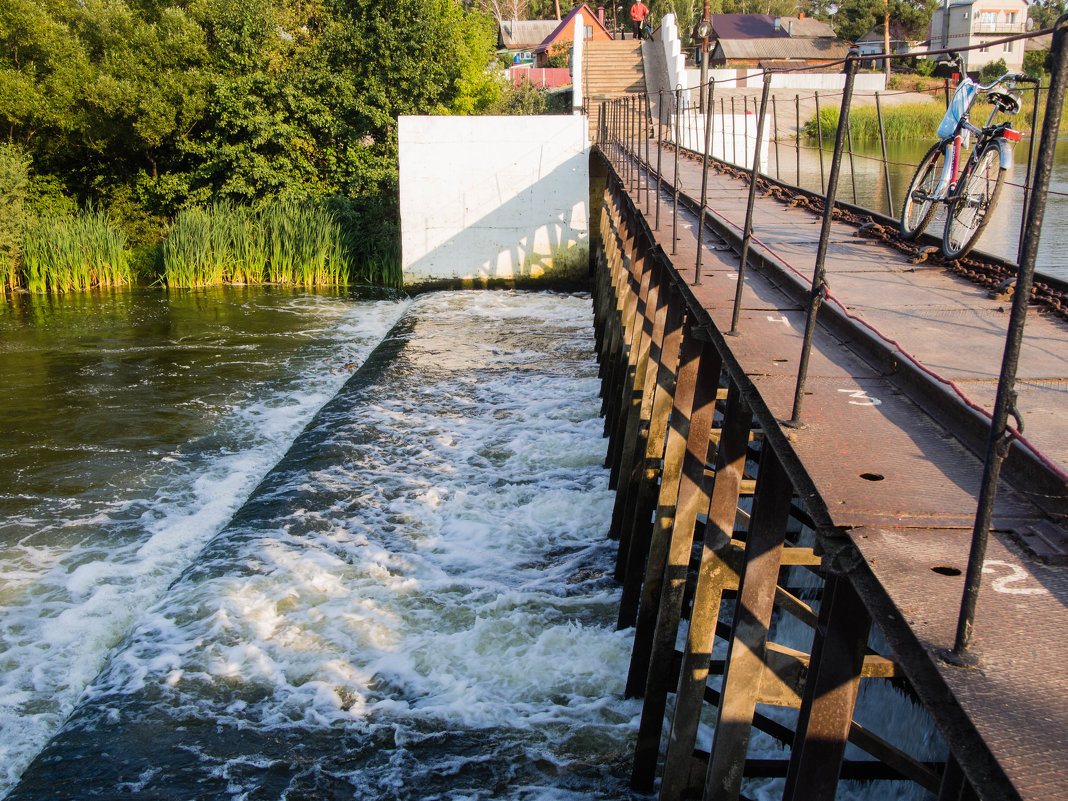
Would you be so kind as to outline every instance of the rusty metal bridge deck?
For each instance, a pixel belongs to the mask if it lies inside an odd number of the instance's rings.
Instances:
[[[974,671],[953,667],[938,659],[940,650],[952,647],[983,467],[982,454],[993,404],[1005,341],[1009,301],[936,266],[911,262],[907,253],[859,236],[857,225],[834,221],[827,256],[827,284],[842,307],[824,303],[809,366],[802,428],[766,424],[790,418],[821,221],[818,215],[770,197],[758,199],[737,334],[730,333],[749,183],[710,169],[699,281],[695,269],[702,166],[696,159],[676,157],[669,147],[657,156],[654,141],[650,166],[662,165],[663,189],[639,164],[630,185],[609,177],[643,219],[635,222],[674,265],[687,306],[763,408],[764,436],[792,455],[805,478],[793,482],[819,528],[839,531],[852,547],[841,550],[839,568],[846,572],[974,788],[983,798],[1068,799],[1068,640],[1068,569],[1057,564],[1066,554],[1062,527],[1068,516],[1064,473],[1068,458],[1068,324],[1047,311],[1031,308],[1020,362],[1017,405],[1032,452],[1016,446],[1000,482],[975,625],[974,651],[982,661]],[[673,241],[673,182],[685,196],[678,206],[677,241]]]

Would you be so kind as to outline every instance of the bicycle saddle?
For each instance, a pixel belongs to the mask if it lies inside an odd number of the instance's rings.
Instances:
[[[1021,110],[1021,98],[1017,95],[1011,92],[1005,90],[995,89],[987,93],[987,99],[1002,111],[1013,116]]]

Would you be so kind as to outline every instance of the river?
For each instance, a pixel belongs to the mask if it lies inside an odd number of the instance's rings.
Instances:
[[[890,163],[890,185],[893,207],[889,206],[886,190],[887,184],[879,142],[854,142],[854,158],[844,155],[838,191],[839,200],[850,202],[899,218],[905,192],[916,167],[934,141],[916,140],[906,142],[887,142],[887,159]],[[1014,148],[1014,168],[1009,172],[993,217],[979,240],[978,249],[1013,261],[1017,259],[1030,140],[1026,138]],[[1068,225],[1068,139],[1058,144],[1035,270],[1068,282],[1068,248],[1064,247],[1064,231]],[[815,144],[803,142],[800,151],[800,174],[798,170],[798,153],[793,142],[782,141],[778,147],[779,166],[776,172],[776,149],[774,141],[769,145],[768,174],[783,181],[821,192],[819,147]],[[927,230],[941,238],[945,218],[943,211],[939,211]],[[824,142],[823,173],[829,174],[834,138]]]
[[[614,546],[605,536],[611,515],[589,295],[503,292],[432,293],[414,299],[380,294],[312,293],[266,288],[225,288],[193,292],[142,290],[46,298],[23,295],[0,304],[0,657],[0,795],[14,801],[127,797],[142,799],[493,799],[571,801],[633,797],[626,786],[640,703],[621,698],[633,632],[614,630],[619,589],[611,578]],[[925,760],[945,755],[924,714],[885,681],[871,681],[862,690],[858,721]],[[916,787],[846,785],[840,798],[918,800]],[[784,619],[776,640],[807,649],[813,634]],[[782,779],[746,782],[749,797],[769,801],[781,795]],[[758,732],[753,753],[781,758],[780,745]],[[714,711],[709,707],[700,746],[709,748]],[[796,712],[767,710],[789,724]]]

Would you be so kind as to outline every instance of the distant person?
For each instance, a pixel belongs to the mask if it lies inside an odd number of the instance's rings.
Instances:
[[[644,38],[643,25],[645,19],[649,12],[648,8],[641,0],[637,0],[632,6],[630,12],[632,20],[633,36],[636,40]]]

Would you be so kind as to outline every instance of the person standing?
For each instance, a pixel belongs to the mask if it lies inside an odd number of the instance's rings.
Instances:
[[[643,24],[645,19],[649,12],[649,10],[641,0],[637,0],[632,6],[630,12],[632,20],[633,34],[633,38],[638,39],[644,38],[643,33]]]

